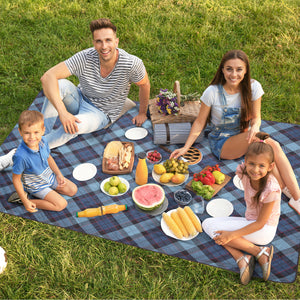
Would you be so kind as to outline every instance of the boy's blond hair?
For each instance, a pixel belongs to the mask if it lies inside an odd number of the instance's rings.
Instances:
[[[19,125],[19,129],[22,129],[22,126],[26,125],[31,126],[34,124],[38,123],[40,122],[44,124],[44,118],[42,113],[38,111],[32,110],[26,110],[22,112],[19,118],[18,125]]]

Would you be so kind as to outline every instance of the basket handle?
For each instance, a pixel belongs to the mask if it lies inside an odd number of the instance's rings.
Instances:
[[[180,109],[180,101],[181,103],[180,94],[181,96],[180,89],[180,85],[179,81],[175,81],[173,90],[175,94],[176,92],[177,96],[177,100],[178,106]]]

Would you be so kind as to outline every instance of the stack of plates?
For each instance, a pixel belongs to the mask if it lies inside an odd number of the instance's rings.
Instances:
[[[154,135],[153,140],[154,144],[184,144],[190,132],[192,124],[190,123],[165,123],[163,124],[154,124],[153,127],[154,131]],[[202,134],[197,138],[196,143],[200,142],[201,138],[202,138]]]

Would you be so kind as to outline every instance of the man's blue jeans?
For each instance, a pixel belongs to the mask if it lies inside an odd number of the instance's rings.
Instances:
[[[63,145],[80,134],[90,133],[104,128],[110,121],[109,117],[102,111],[90,103],[88,99],[84,97],[79,89],[71,81],[62,78],[59,82],[59,89],[60,95],[67,110],[69,112],[76,116],[82,123],[77,123],[79,131],[77,133],[73,134],[66,133],[61,123],[58,128],[54,129],[53,128],[58,116],[58,113],[54,107],[48,99],[44,96],[44,103],[42,108],[42,112],[44,116],[46,129],[45,136],[49,144],[50,149]]]

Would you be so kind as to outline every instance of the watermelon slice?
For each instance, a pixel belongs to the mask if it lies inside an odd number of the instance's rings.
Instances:
[[[162,187],[156,184],[144,184],[146,185],[139,186],[134,189],[132,193],[132,197],[134,202],[141,210],[148,211],[152,211],[160,207],[163,203],[165,199],[165,193]]]

